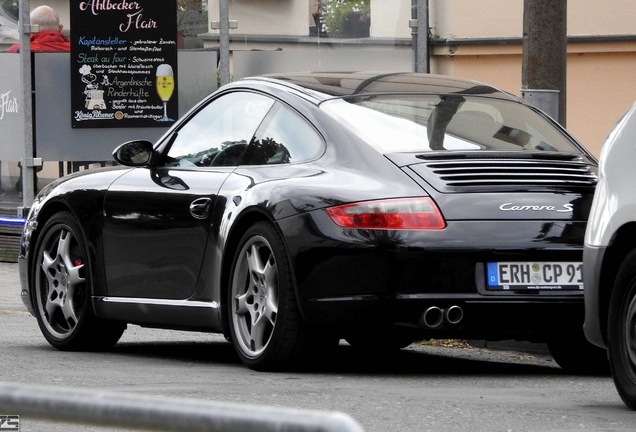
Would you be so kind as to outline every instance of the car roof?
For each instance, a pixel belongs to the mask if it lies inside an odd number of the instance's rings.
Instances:
[[[254,80],[267,81],[291,87],[309,94],[318,99],[359,95],[397,94],[404,93],[477,95],[519,101],[518,98],[502,90],[478,81],[470,80],[443,75],[403,72],[380,73],[376,72],[296,72],[298,73],[274,74],[248,78]]]

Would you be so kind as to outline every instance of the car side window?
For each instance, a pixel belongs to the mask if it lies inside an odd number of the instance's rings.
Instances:
[[[239,164],[243,153],[252,139],[257,129],[274,103],[272,99],[259,94],[246,92],[233,92],[219,97],[200,110],[178,130],[165,158],[164,165],[184,167],[193,166],[206,167],[215,166],[234,166]]]
[[[323,150],[323,140],[316,130],[302,117],[294,111],[281,103],[276,103],[258,131],[256,137],[243,156],[243,164],[250,165],[277,164],[306,161],[317,156]]]

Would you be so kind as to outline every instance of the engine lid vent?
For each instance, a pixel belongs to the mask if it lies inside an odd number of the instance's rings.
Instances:
[[[539,153],[523,154],[524,152],[502,154],[498,152],[491,153],[479,152],[479,154],[473,153],[441,153],[420,155],[416,156],[423,163],[410,165],[411,169],[440,192],[459,192],[473,190],[477,191],[486,190],[534,190],[547,189],[571,190],[593,188],[597,182],[596,167],[585,161],[583,157],[576,155],[552,153]]]

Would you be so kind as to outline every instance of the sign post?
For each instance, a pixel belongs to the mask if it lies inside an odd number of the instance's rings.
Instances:
[[[22,106],[23,128],[23,136],[24,144],[21,164],[22,166],[22,193],[23,206],[18,209],[18,215],[22,217],[26,217],[34,199],[34,169],[33,158],[34,154],[32,104],[31,60],[30,35],[33,30],[30,23],[30,0],[20,0],[19,6],[20,54],[20,68],[22,80]]]

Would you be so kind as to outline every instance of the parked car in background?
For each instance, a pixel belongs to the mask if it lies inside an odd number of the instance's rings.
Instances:
[[[636,409],[636,193],[634,187],[636,183],[636,171],[633,166],[636,161],[636,103],[619,120],[610,132],[601,150],[598,184],[586,233],[584,250],[585,304],[586,309],[584,331],[589,341],[602,348],[607,348],[611,372],[618,391],[624,402],[632,409]]]
[[[125,143],[113,152],[119,166],[70,175],[44,188],[36,199],[25,226],[19,258],[23,298],[50,344],[63,350],[104,349],[116,343],[128,324],[224,333],[246,366],[260,370],[294,366],[304,353],[344,340],[361,349],[398,349],[418,340],[437,338],[497,340],[514,339],[547,342],[558,364],[572,371],[590,371],[606,363],[604,351],[589,344],[583,336],[582,246],[596,179],[596,160],[552,119],[515,97],[483,83],[441,76],[407,73],[299,73],[246,79],[222,87],[199,104],[154,144],[143,140]]]

